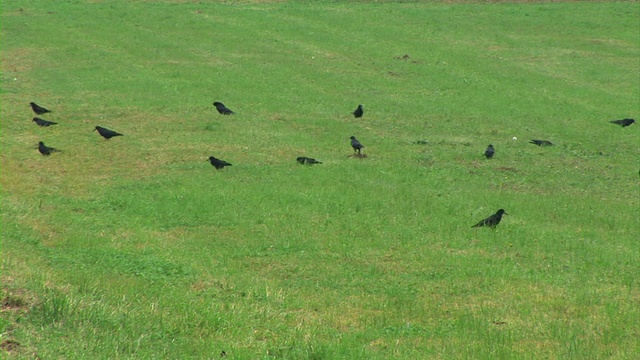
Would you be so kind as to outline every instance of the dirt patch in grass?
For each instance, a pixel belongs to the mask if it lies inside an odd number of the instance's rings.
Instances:
[[[3,340],[0,344],[0,348],[5,351],[7,352],[11,352],[16,351],[20,347],[20,343],[16,341],[7,339],[8,340]]]
[[[9,290],[5,288],[2,293],[3,293],[2,301],[0,299],[0,313],[3,317],[7,318],[11,318],[16,315],[27,312],[31,303],[33,303],[33,299],[23,290]]]
[[[15,352],[19,350],[21,346],[20,342],[10,339],[6,339],[20,316],[28,311],[29,305],[32,302],[26,292],[21,290],[7,290],[5,287],[6,284],[11,283],[13,279],[9,277],[4,276],[2,277],[3,287],[3,296],[0,302],[0,316],[2,316],[4,324],[2,337],[6,338],[0,342],[0,347],[4,352],[9,353]]]
[[[12,310],[16,310],[21,309],[26,310],[30,301],[26,291],[18,289],[11,289],[13,282],[14,278],[6,275],[1,277],[2,285],[2,299],[0,302],[0,307],[2,312]]]
[[[22,297],[11,294],[9,294],[3,298],[1,302],[1,306],[3,311],[8,310],[25,309],[26,307],[26,300]]]

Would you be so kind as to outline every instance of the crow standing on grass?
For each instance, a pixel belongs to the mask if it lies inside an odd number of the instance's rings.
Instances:
[[[485,149],[484,156],[487,158],[492,158],[495,152],[493,145],[489,145],[486,150]]]
[[[41,115],[46,113],[50,113],[51,111],[45,108],[40,106],[33,102],[30,102],[30,105],[32,109],[37,115]]]
[[[107,129],[100,126],[96,126],[95,129],[101,136],[108,140],[109,139],[116,136],[123,136],[123,134],[118,133],[112,130]]]
[[[322,162],[316,160],[316,159],[305,157],[299,157],[296,159],[298,163],[303,164],[313,165],[314,164],[322,164]]]
[[[363,116],[363,107],[362,105],[358,105],[357,109],[353,112],[353,114],[355,118],[359,118]]]
[[[531,140],[530,143],[533,144],[540,146],[550,146],[554,145],[549,141],[545,140]]]
[[[59,150],[54,148],[45,146],[43,142],[41,140],[38,145],[38,149],[40,153],[44,156],[47,156],[54,152],[59,152]]]
[[[225,161],[217,158],[213,156],[210,156],[208,159],[210,162],[217,170],[222,169],[226,166],[232,166],[232,164]]]
[[[356,138],[355,136],[352,136],[350,137],[351,141],[351,145],[354,150],[355,153],[356,151],[358,155],[359,154],[361,153],[361,149],[365,148],[364,147]]]
[[[229,115],[234,114],[234,112],[225,106],[223,103],[219,102],[214,102],[213,104],[216,108],[219,113],[223,115]]]
[[[626,119],[616,120],[610,121],[610,123],[616,124],[622,126],[622,127],[626,127],[631,125],[636,122],[635,121],[634,119],[624,118]]]
[[[504,209],[499,209],[496,213],[484,219],[472,227],[473,228],[484,227],[489,227],[493,229],[499,224],[501,220],[503,215],[507,215],[507,214]]]
[[[34,117],[32,121],[36,123],[37,125],[42,127],[46,127],[57,124],[56,122],[47,121],[47,120],[36,117]]]

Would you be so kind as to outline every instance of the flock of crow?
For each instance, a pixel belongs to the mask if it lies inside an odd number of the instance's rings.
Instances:
[[[484,227],[495,229],[500,222],[503,215],[507,215],[504,209],[499,209],[496,213],[482,220],[473,226],[473,228]],[[99,135],[108,140],[113,137],[120,136],[124,135],[117,132],[97,125],[94,129]],[[211,156],[207,159],[215,169],[220,170],[227,166],[233,166],[228,162]],[[216,101],[213,104],[220,115],[233,115],[235,113],[221,102]],[[350,136],[351,145],[357,157],[363,157],[361,151],[364,147],[354,136]],[[38,145],[38,150],[44,157],[61,150],[46,146],[41,140]],[[306,165],[323,164],[321,162],[309,157],[297,157],[296,161],[302,165]],[[51,111],[31,101],[30,105],[35,114],[41,115],[52,112]],[[47,127],[58,124],[57,123],[34,116],[33,120],[38,126]],[[635,121],[634,119],[626,118],[619,120],[612,120],[611,123],[625,127],[632,125]],[[484,156],[489,159],[493,157],[495,153],[495,148],[490,143],[484,152]],[[547,140],[531,140],[530,143],[539,146],[551,146],[554,144]],[[361,118],[364,113],[363,105],[359,105],[352,114],[356,118]]]
[[[106,139],[109,139],[116,136],[120,136],[124,135],[114,131],[100,126],[96,126],[93,131],[98,131],[99,135],[100,135]],[[47,147],[41,140],[38,145],[38,150],[42,155],[47,156],[54,152],[58,152],[59,150],[51,147]],[[33,111],[38,115],[42,115],[47,113],[51,113],[51,111],[32,102],[31,101],[30,105]],[[33,120],[38,126],[47,127],[58,124],[55,122],[49,121],[38,117],[34,117]]]

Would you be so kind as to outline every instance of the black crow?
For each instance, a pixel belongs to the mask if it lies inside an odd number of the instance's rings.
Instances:
[[[484,156],[487,158],[492,158],[495,152],[493,145],[489,145],[486,150],[485,149]]]
[[[353,112],[353,114],[355,118],[359,118],[363,116],[363,107],[362,105],[358,105],[357,109]]]
[[[213,156],[210,156],[208,159],[210,162],[217,170],[222,169],[226,166],[231,166],[233,165],[223,160],[217,158]]]
[[[58,123],[49,121],[36,117],[34,117],[32,121],[36,123],[37,125],[42,127],[46,127],[57,124]]]
[[[30,102],[30,105],[32,109],[37,115],[41,115],[46,113],[50,113],[51,111],[34,103],[35,102]]]
[[[219,113],[223,115],[229,115],[234,114],[234,112],[225,106],[223,103],[219,102],[214,102],[213,104],[216,108]]]
[[[316,160],[316,159],[305,157],[299,157],[296,159],[298,163],[302,164],[306,164],[310,165],[315,164],[322,164],[322,162]]]
[[[626,118],[621,120],[614,120],[609,122],[615,124],[622,126],[622,127],[626,127],[632,125],[636,121],[633,119]]]
[[[54,148],[45,146],[43,142],[41,140],[38,145],[38,149],[41,154],[45,156],[47,156],[54,152],[57,152],[60,151]]]
[[[503,215],[507,215],[507,214],[504,209],[499,209],[496,213],[481,221],[472,227],[472,228],[483,227],[489,227],[493,229],[494,228],[499,224]]]
[[[364,147],[355,137],[356,136],[352,136],[350,137],[351,141],[351,145],[354,150],[355,153],[356,151],[359,155],[361,153],[361,149],[365,148]]]
[[[554,145],[549,141],[545,140],[531,140],[530,143],[533,144],[540,146],[550,146]]]
[[[118,133],[114,131],[104,128],[100,126],[96,126],[95,128],[101,136],[108,140],[109,139],[116,136],[123,136],[123,134]]]

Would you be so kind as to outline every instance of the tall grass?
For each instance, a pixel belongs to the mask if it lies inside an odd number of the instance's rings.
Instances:
[[[216,358],[224,351],[229,358],[337,359],[436,358],[634,358],[639,354],[640,316],[638,308],[640,134],[636,125],[621,129],[609,120],[640,115],[640,6],[629,2],[506,3],[492,4],[396,2],[52,2],[23,0],[2,3],[2,238],[4,299],[2,338],[21,344],[2,354],[12,358]],[[30,100],[55,111],[46,118],[61,124],[46,129],[31,124]],[[509,213],[495,231],[469,227],[502,207]],[[92,130],[98,124],[125,134],[106,142]],[[366,159],[351,158],[350,135],[363,142]],[[63,151],[43,158],[34,147],[41,140]],[[221,100],[238,114],[220,117],[210,103]],[[206,160],[212,154],[234,164],[217,172]],[[296,156],[311,156],[324,164],[300,167]],[[540,148],[527,142],[537,138],[553,141],[554,147]],[[488,143],[497,148],[491,161],[481,155]],[[349,113],[364,103],[365,117],[355,120]]]

